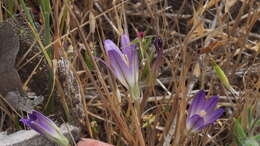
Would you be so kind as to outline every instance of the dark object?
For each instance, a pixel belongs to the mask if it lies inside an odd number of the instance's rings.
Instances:
[[[162,39],[160,37],[156,37],[154,41],[154,45],[156,49],[158,55],[160,55],[161,52],[162,54],[161,50],[162,52],[163,43]]]
[[[159,67],[163,64],[163,42],[161,38],[160,37],[156,37],[154,41],[153,42],[154,45],[156,49],[157,56],[155,58],[154,62],[152,64],[152,70],[155,74],[157,72]]]
[[[10,105],[17,109],[29,112],[34,108],[32,107],[40,103],[43,99],[42,97],[31,99],[29,98],[22,88],[22,83],[19,75],[16,69],[15,68],[15,63],[16,57],[20,47],[19,38],[14,30],[13,25],[7,22],[4,22],[0,24],[0,76],[0,94],[6,99],[9,104]]]
[[[15,63],[15,59],[19,49],[19,39],[14,30],[10,24],[6,22],[3,22],[0,26],[0,41],[1,39],[0,48],[0,72],[14,67]]]
[[[0,75],[0,92],[4,97],[10,91],[19,90],[17,91],[23,92],[22,89],[22,84],[19,76],[15,68],[14,68],[16,56],[19,50],[19,39],[14,30],[10,24],[6,22],[3,22],[0,26]]]

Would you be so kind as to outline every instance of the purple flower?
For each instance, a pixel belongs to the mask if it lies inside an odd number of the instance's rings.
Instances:
[[[155,60],[152,65],[152,72],[156,73],[158,70],[158,69],[163,62],[163,42],[161,38],[160,37],[156,37],[154,41],[153,42],[154,45],[156,49],[157,56]]]
[[[122,51],[115,45],[113,41],[109,40],[105,40],[104,43],[105,49],[108,55],[108,59],[109,59],[106,64],[110,69],[118,80],[129,90],[131,95],[135,98],[138,98],[140,95],[138,83],[138,56],[136,48],[136,45],[132,44],[131,46],[130,41],[128,35],[125,34],[121,36],[121,47]]]
[[[45,136],[50,140],[64,146],[68,146],[69,144],[68,140],[67,139],[62,133],[59,128],[55,125],[55,123],[45,116],[39,112],[34,110],[30,114],[29,112],[27,120],[26,118],[20,119],[21,122],[27,126],[32,128],[34,130],[41,134],[43,136]]]
[[[221,108],[217,109],[215,109],[218,99],[218,96],[212,96],[210,99],[206,100],[205,97],[205,93],[202,89],[201,92],[200,90],[194,99],[193,99],[188,111],[188,115],[186,123],[186,128],[187,126],[188,131],[197,132],[199,131],[210,124],[214,123],[223,113],[225,111]]]
[[[162,53],[163,43],[162,39],[160,37],[156,37],[153,43],[156,49],[158,56]]]

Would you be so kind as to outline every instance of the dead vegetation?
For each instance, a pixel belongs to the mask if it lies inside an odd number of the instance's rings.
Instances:
[[[23,90],[43,94],[46,100],[35,108],[46,113],[52,113],[57,121],[64,121],[72,122],[80,126],[82,130],[82,137],[95,138],[116,145],[146,145],[150,146],[159,145],[167,146],[172,145],[178,146],[183,145],[235,145],[233,136],[234,118],[241,118],[241,125],[245,128],[248,121],[247,108],[252,107],[255,118],[260,117],[259,99],[260,79],[260,60],[259,56],[260,46],[260,2],[256,0],[163,0],[145,0],[141,1],[131,0],[100,0],[50,1],[50,9],[39,1],[28,0],[24,2],[34,18],[33,22],[39,25],[39,28],[33,26],[20,0],[12,2],[5,1],[1,2],[0,20],[4,21],[11,18],[15,13],[24,18],[34,40],[30,40],[33,49],[26,53],[27,50],[20,50],[17,60],[17,69],[24,83]],[[131,40],[138,40],[146,44],[139,49],[140,57],[139,70],[142,95],[139,115],[135,115],[134,108],[127,91],[104,65],[98,61],[101,57],[107,59],[103,43],[104,39],[110,39],[118,43],[122,33],[129,33]],[[184,130],[186,122],[187,108],[193,96],[199,89],[205,89],[209,95],[220,95],[220,101],[218,106],[225,108],[225,114],[213,125],[194,135],[186,135]],[[0,130],[14,131],[23,128],[17,124],[18,114],[11,109],[4,106],[4,101],[0,101]],[[212,68],[212,59],[220,66],[228,78],[230,83],[238,93],[238,95],[231,94],[223,85]],[[156,58],[156,49],[152,41],[159,36],[163,42],[163,62],[153,70],[152,64]],[[144,38],[137,37],[138,32],[144,32]]]

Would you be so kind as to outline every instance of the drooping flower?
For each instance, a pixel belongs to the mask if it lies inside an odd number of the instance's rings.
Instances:
[[[188,131],[195,132],[197,132],[209,125],[213,123],[222,115],[224,111],[222,108],[216,109],[215,108],[217,104],[219,96],[212,96],[210,99],[206,100],[205,97],[205,93],[202,89],[201,92],[200,90],[194,99],[193,99],[188,111],[188,115],[186,123],[186,128],[187,126]]]
[[[132,96],[136,99],[140,97],[140,94],[138,82],[138,56],[136,48],[136,45],[134,44],[131,45],[130,42],[128,35],[124,34],[121,37],[121,47],[122,51],[117,47],[113,41],[109,40],[105,40],[104,43],[105,49],[108,55],[108,59],[107,63],[106,63],[115,76],[129,91]]]
[[[53,121],[48,118],[39,112],[34,110],[30,114],[29,112],[27,120],[26,118],[24,118],[20,119],[21,122],[27,126],[31,128],[42,135],[43,136],[44,136],[50,140],[57,143],[58,144],[63,146],[67,146],[69,145],[69,141],[67,139],[62,133],[60,130]]]

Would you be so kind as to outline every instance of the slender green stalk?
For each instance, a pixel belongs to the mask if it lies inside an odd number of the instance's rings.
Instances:
[[[7,1],[7,9],[8,13],[7,14],[8,16],[12,16],[14,14],[15,10],[15,1],[9,0],[11,1]]]
[[[52,67],[52,62],[50,57],[47,53],[43,44],[40,38],[39,34],[36,30],[35,23],[34,25],[33,19],[28,9],[25,4],[24,0],[20,0],[21,6],[24,10],[24,11],[29,23],[29,27],[31,28],[32,32],[40,47],[40,48],[44,55],[48,63],[49,67]]]
[[[48,0],[41,0],[40,3],[41,12],[42,12],[44,20],[44,36],[43,34],[44,40],[43,38],[44,45],[46,45],[50,44],[52,40],[51,33],[50,18],[51,10],[50,1]],[[50,48],[48,48],[47,51],[49,56],[51,57],[52,55]]]

